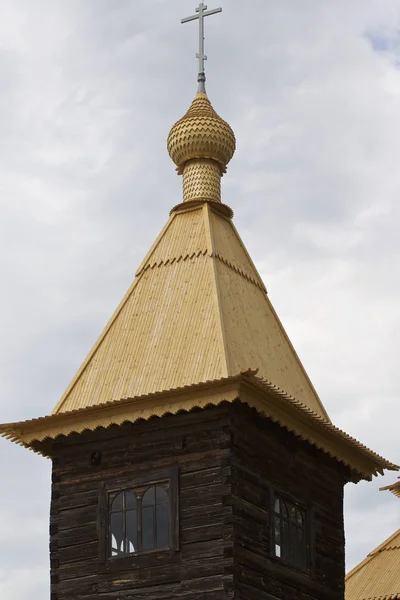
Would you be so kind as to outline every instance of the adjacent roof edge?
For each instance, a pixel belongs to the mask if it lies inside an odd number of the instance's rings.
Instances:
[[[379,491],[384,491],[388,490],[391,491],[392,494],[397,497],[400,498],[400,481],[398,481],[390,485],[380,488],[379,487]]]
[[[385,549],[385,548],[394,538],[400,534],[400,529],[398,529],[378,546],[368,554],[366,558],[364,559],[358,564],[350,571],[346,574],[345,579],[346,582],[358,572],[362,568],[367,564],[380,552]]]
[[[385,469],[398,470],[398,466],[380,456],[269,382],[256,376],[256,371],[248,370],[237,375],[138,397],[108,402],[94,407],[90,407],[21,422],[0,425],[0,434],[12,441],[46,455],[37,448],[37,442],[87,430],[141,420],[195,409],[237,400],[244,402],[262,414],[342,463],[358,474],[353,480],[368,479]]]

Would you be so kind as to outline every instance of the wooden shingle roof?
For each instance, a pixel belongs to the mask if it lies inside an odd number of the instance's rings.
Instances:
[[[400,599],[400,529],[399,529],[373,551],[346,576],[346,587],[345,600],[396,600]]]
[[[253,408],[258,412],[337,460],[350,469],[351,473],[350,479],[355,482],[361,479],[370,479],[373,475],[382,474],[384,469],[397,470],[397,466],[383,458],[271,383],[258,377],[254,371],[246,371],[233,376],[154,393],[148,395],[107,402],[103,404],[69,411],[25,421],[0,425],[0,435],[46,456],[52,456],[52,442],[60,436],[131,422],[200,409],[212,405],[216,406],[225,402],[242,402]]]
[[[232,376],[249,369],[258,370],[258,374],[297,399],[314,412],[327,420],[328,416],[269,300],[264,285],[231,220],[205,202],[194,208],[183,206],[172,215],[137,272],[134,282],[53,412],[57,414],[125,398],[140,396]]]

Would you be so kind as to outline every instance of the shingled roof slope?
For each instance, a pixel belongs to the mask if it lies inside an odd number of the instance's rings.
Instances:
[[[57,414],[120,399],[138,396],[235,375],[251,368],[328,421],[330,420],[267,296],[264,285],[239,236],[230,219],[211,207],[208,202],[194,207],[184,207],[172,212],[171,217],[138,270],[134,282],[53,412]]]
[[[373,551],[346,576],[346,589],[345,600],[395,600],[400,599],[400,529],[399,529]]]

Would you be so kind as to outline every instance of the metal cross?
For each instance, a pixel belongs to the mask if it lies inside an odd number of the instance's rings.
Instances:
[[[180,23],[185,23],[194,20],[199,19],[199,52],[195,54],[199,61],[199,70],[198,77],[199,87],[199,91],[205,91],[205,68],[204,61],[208,59],[204,52],[204,17],[221,12],[222,8],[207,10],[207,7],[202,1],[196,9],[196,13],[198,14],[182,19]]]

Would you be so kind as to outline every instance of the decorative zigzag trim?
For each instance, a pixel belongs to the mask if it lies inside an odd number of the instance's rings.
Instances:
[[[171,265],[183,261],[191,260],[202,256],[206,256],[217,259],[223,263],[226,266],[260,289],[264,292],[267,293],[265,286],[258,280],[252,277],[238,267],[234,265],[218,253],[209,253],[207,249],[195,252],[170,259],[157,261],[151,263],[147,263],[141,270],[136,273],[137,277],[150,269],[152,270],[159,267]]]

